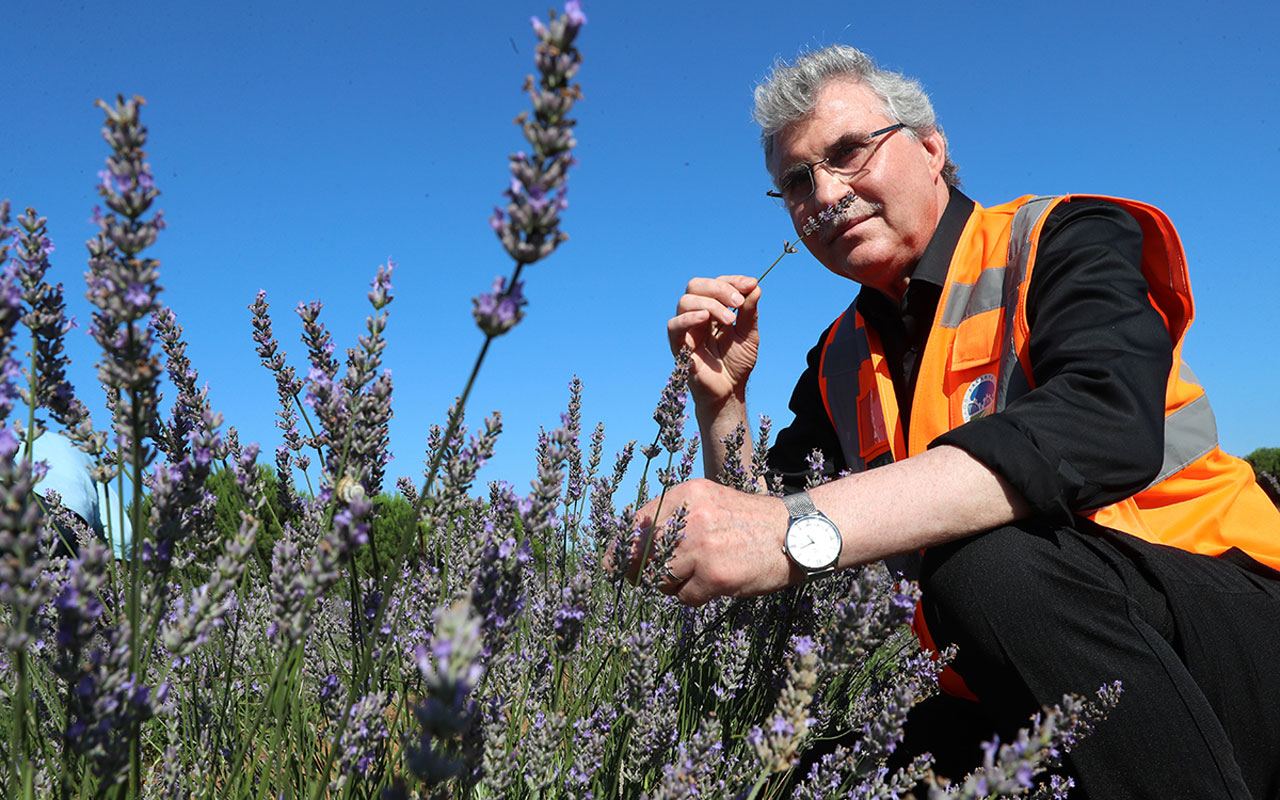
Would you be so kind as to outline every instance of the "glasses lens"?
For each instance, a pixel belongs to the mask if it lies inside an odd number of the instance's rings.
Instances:
[[[815,189],[812,168],[806,168],[802,174],[793,175],[781,189],[778,201],[783,208],[790,208],[801,204],[813,194]]]

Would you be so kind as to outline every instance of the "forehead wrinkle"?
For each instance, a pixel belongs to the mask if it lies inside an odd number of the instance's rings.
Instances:
[[[849,136],[858,134],[846,131],[843,136],[824,146],[813,162],[796,160],[782,169],[784,153],[779,140],[790,131],[794,133],[797,128],[810,128],[816,124],[821,124],[829,132],[845,122],[852,124],[852,119],[870,116],[892,117],[883,99],[861,80],[836,77],[823,82],[817,89],[812,108],[803,115],[784,126],[773,134],[774,146],[769,170],[775,176],[775,185],[780,185],[800,172],[811,169],[811,165],[828,157],[837,145],[847,142]],[[856,141],[861,141],[875,126],[868,127],[866,120],[860,120],[861,135]],[[825,124],[819,122],[819,117],[826,117]]]

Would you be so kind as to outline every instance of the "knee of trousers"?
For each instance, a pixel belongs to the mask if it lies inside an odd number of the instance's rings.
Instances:
[[[1090,559],[1088,551],[1069,542],[1070,532],[1027,524],[1012,524],[925,551],[920,578],[924,615],[934,640],[940,645],[957,644],[968,657],[994,655],[1018,648],[1020,642],[1039,641],[1062,621],[1054,615],[1070,614],[1074,595],[1088,599],[1089,592],[1106,588],[1105,568]]]

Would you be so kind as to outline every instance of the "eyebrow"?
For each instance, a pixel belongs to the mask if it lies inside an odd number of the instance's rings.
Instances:
[[[864,143],[869,134],[865,132],[851,131],[843,135],[830,144],[827,149],[827,157],[830,158],[835,151],[849,146]]]

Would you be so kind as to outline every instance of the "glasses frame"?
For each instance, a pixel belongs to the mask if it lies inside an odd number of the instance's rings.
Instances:
[[[803,164],[809,177],[811,188],[809,193],[794,203],[788,203],[782,193],[776,189],[766,190],[766,195],[774,199],[780,207],[788,210],[800,205],[816,193],[816,184],[815,169],[829,162],[832,156],[817,161]],[[909,126],[905,123],[899,122],[872,132],[856,143],[859,147],[867,145],[875,138]],[[838,177],[847,177],[850,173],[846,173],[828,166],[827,170]]]

